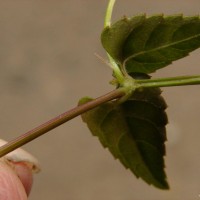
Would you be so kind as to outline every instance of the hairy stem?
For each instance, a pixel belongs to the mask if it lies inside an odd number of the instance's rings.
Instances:
[[[6,144],[0,147],[0,157],[1,157],[14,150],[31,141],[64,123],[80,115],[85,112],[90,110],[108,101],[112,100],[117,99],[125,95],[124,89],[120,88],[110,92],[102,96],[82,105],[76,107],[56,117],[37,127],[18,137],[12,140]]]

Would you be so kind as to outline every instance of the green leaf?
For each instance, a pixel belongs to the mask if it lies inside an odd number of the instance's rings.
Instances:
[[[92,110],[82,114],[82,119],[88,126],[93,135],[98,137],[103,146],[108,148],[115,158],[119,159],[124,166],[129,169],[138,177],[140,177],[149,184],[152,184],[157,187],[163,189],[168,189],[168,185],[166,180],[166,176],[164,170],[164,161],[163,157],[165,154],[165,148],[164,143],[166,139],[166,135],[165,126],[167,122],[167,117],[165,111],[166,105],[164,100],[160,95],[161,91],[157,88],[153,88],[151,89],[145,89],[142,91],[137,91],[125,102],[121,104],[114,102],[108,102]],[[87,97],[80,100],[79,104],[86,103],[92,99]]]
[[[151,73],[172,63],[172,61],[182,58],[186,56],[192,51],[200,47],[200,21],[199,16],[187,17],[183,17],[182,15],[168,16],[159,15],[148,17],[144,15],[139,15],[141,16],[136,16],[129,19],[128,18],[124,18],[118,21],[112,25],[104,29],[102,33],[101,38],[103,46],[108,53],[121,65],[125,66],[128,73],[135,72],[147,73]]]

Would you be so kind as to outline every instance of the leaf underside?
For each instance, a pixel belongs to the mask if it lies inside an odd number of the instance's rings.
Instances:
[[[104,29],[101,35],[102,44],[105,49],[110,55],[115,60],[121,65],[125,66],[128,73],[132,72],[151,73],[172,63],[172,61],[182,58],[186,56],[192,51],[200,47],[200,21],[199,16],[188,17],[184,17],[181,15],[168,16],[158,15],[147,17],[144,15],[141,15],[130,18],[124,18],[118,21],[112,25]]]
[[[161,91],[157,88],[140,91],[136,91],[131,98],[122,104],[118,104],[115,102],[108,102],[92,110],[82,114],[82,118],[94,136],[97,136],[104,147],[107,147],[115,158],[120,160],[123,165],[128,168],[138,177],[140,177],[149,184],[152,184],[157,187],[163,189],[168,189],[168,185],[166,180],[166,176],[164,170],[164,161],[163,157],[165,154],[165,148],[164,143],[166,139],[166,135],[165,126],[167,122],[167,117],[165,111],[166,105],[164,100],[160,95]],[[87,97],[80,100],[79,104],[86,103],[92,99]]]
[[[106,103],[92,110],[82,114],[82,119],[88,126],[93,135],[97,136],[104,147],[108,148],[115,158],[119,159],[124,166],[132,171],[136,176],[141,178],[148,183],[162,189],[169,189],[164,170],[164,162],[166,133],[165,126],[167,123],[167,116],[165,112],[166,104],[164,100],[161,96],[161,90],[158,88],[147,88],[149,89],[136,90],[128,100],[120,104],[114,101]],[[192,51],[200,47],[200,21],[199,16],[187,17],[180,15],[168,16],[158,15],[147,17],[144,14],[130,18],[123,18],[112,25],[105,28],[101,35],[102,44],[105,49],[120,67],[124,66],[128,73],[135,79],[140,78],[145,79],[150,77],[146,74],[152,73],[161,68],[165,67],[174,61],[186,56]],[[83,98],[80,102],[81,105],[91,100],[91,98]]]

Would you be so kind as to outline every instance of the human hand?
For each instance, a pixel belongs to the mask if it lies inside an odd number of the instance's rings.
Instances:
[[[29,154],[21,149],[18,149],[8,154],[4,157],[0,159],[0,200],[27,200],[27,198],[30,193],[33,181],[33,172],[38,172],[39,170],[39,165],[37,160]],[[5,142],[1,140],[0,141],[0,146],[4,144]]]

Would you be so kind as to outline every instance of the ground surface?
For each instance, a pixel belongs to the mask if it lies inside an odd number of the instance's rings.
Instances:
[[[0,1],[0,116],[0,128],[1,138],[9,140],[76,105],[79,98],[86,95],[96,97],[113,89],[107,84],[111,78],[111,70],[103,64],[94,56],[95,52],[105,57],[99,38],[103,23],[103,18],[107,1],[81,0],[40,1],[11,0],[7,1]],[[96,137],[92,137],[85,125],[78,118],[23,147],[31,152],[40,160],[42,167],[42,172],[35,177],[35,181],[30,200],[40,200],[44,199],[53,200],[100,200],[104,199],[115,200],[180,200],[198,200],[200,192],[200,155],[199,151],[200,131],[199,114],[200,106],[200,97],[199,86],[189,87],[163,89],[163,94],[169,106],[167,111],[169,116],[167,151],[166,163],[169,182],[171,187],[170,191],[161,191],[147,185],[140,180],[139,181],[117,161],[115,161],[108,151],[103,149]],[[150,14],[157,13],[171,14],[176,13],[184,13],[188,15],[200,14],[200,0],[163,0],[159,1],[151,0],[122,1],[118,0],[115,9],[114,20],[125,14],[129,16],[144,13]],[[154,76],[170,76],[200,73],[199,66],[200,53],[198,49],[189,57],[175,63],[166,69],[160,71]]]

